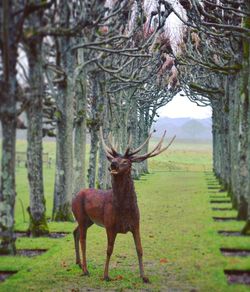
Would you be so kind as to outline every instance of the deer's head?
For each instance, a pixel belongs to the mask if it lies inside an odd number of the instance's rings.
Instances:
[[[115,157],[110,161],[111,163],[109,169],[111,174],[114,175],[124,174],[130,172],[131,170],[132,164],[130,160],[131,159],[126,158],[121,156],[122,157],[117,156],[119,157]]]
[[[132,167],[132,163],[137,162],[141,162],[147,159],[158,155],[164,151],[167,150],[174,140],[175,136],[171,139],[168,145],[162,148],[163,141],[166,133],[164,130],[164,133],[158,144],[149,152],[142,155],[137,155],[144,147],[149,141],[152,135],[152,132],[145,141],[137,148],[132,151],[130,146],[131,142],[131,138],[127,148],[124,154],[120,154],[110,142],[110,147],[105,144],[103,137],[102,128],[100,131],[100,135],[103,147],[107,158],[111,163],[109,168],[111,175],[116,175],[128,173],[130,172]]]

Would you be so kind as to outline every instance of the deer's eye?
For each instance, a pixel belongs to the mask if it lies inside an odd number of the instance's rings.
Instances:
[[[123,165],[127,165],[128,163],[128,161],[127,160],[123,160],[122,163]]]

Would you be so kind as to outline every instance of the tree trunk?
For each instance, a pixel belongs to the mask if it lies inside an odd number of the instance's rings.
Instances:
[[[90,150],[89,159],[88,178],[88,182],[89,188],[94,188],[96,183],[96,177],[97,157],[99,137],[99,130],[103,112],[104,106],[104,98],[101,94],[101,90],[100,86],[102,74],[99,74],[99,72],[93,71],[90,75],[90,95],[91,111],[90,116],[88,120],[88,127],[90,135]]]
[[[248,96],[248,90],[246,89],[241,93],[240,112],[240,140],[239,159],[240,157],[239,164],[239,186],[240,192],[238,208],[238,217],[237,215],[238,220],[247,220],[248,202],[248,192],[249,166],[247,163],[248,139],[248,103],[249,103]],[[249,76],[249,71],[248,74]]]
[[[136,149],[139,145],[139,135],[138,130],[139,132],[138,117],[138,111],[137,100],[135,99],[134,98],[131,102],[131,106],[129,115],[129,119],[128,124],[129,122],[130,133],[132,137],[132,146],[131,144],[132,149]],[[136,163],[133,165],[132,172],[132,178],[135,179],[139,179],[140,177],[141,171],[141,163]]]
[[[221,123],[221,156],[222,154],[221,161],[221,181],[222,187],[224,190],[228,190],[229,183],[230,179],[230,150],[229,129],[229,105],[230,91],[229,93],[230,88],[228,78],[226,78],[225,83],[225,95],[221,97],[221,113],[223,113],[220,118],[221,120],[220,125]]]
[[[241,190],[238,212],[238,220],[247,220],[249,215],[248,212],[248,206],[250,195],[249,181],[250,179],[250,172],[249,155],[250,157],[249,148],[249,141],[250,143],[249,129],[250,127],[248,118],[249,112],[249,102],[250,104],[249,95],[249,88],[250,80],[249,76],[250,72],[250,48],[249,41],[243,38],[243,49],[242,56],[243,61],[242,63],[243,67],[241,72],[240,93],[240,130],[241,128],[240,139],[241,144],[240,151],[240,192]],[[250,29],[250,17],[246,16],[243,20],[243,27]],[[246,5],[248,9],[248,14],[250,11],[250,5],[249,1],[246,1]]]
[[[106,155],[101,145],[99,151],[98,173],[98,177],[97,188],[102,189],[107,189],[111,187],[111,183],[110,176],[108,172],[108,161],[106,157]],[[106,145],[107,143],[108,145],[107,141],[108,133],[109,131],[107,127],[103,127],[103,134]]]
[[[0,234],[1,238],[0,247],[0,254],[15,254],[16,252],[15,244],[14,227],[14,211],[16,191],[15,190],[15,153],[16,135],[15,112],[15,107],[12,107],[12,115],[11,115],[9,106],[8,110],[10,115],[6,115],[1,119],[2,127],[2,149],[1,178],[0,201]]]
[[[105,153],[102,146],[100,145],[99,151],[98,166],[98,175],[97,188],[102,189],[107,189],[111,187],[111,184],[110,175],[108,172],[108,161]],[[108,141],[109,127],[109,116],[108,105],[108,101],[107,97],[105,93],[106,92],[105,87],[105,76],[103,75],[102,81],[100,85],[100,95],[102,100],[103,106],[103,108],[101,116],[102,126],[104,139],[106,143],[107,144],[108,144],[107,139]]]
[[[53,216],[53,220],[58,221],[72,221],[71,204],[73,189],[73,147],[72,143],[73,139],[72,132],[73,134],[73,100],[72,95],[73,89],[68,82],[67,88],[61,88],[59,96],[57,100],[57,111],[58,115],[57,122],[57,135],[56,140],[57,144],[56,159],[56,173],[55,182],[54,197]]]
[[[97,159],[98,143],[99,139],[98,138],[98,128],[94,127],[96,126],[92,126],[88,129],[90,129],[90,150],[89,159],[88,178],[88,184],[89,188],[95,188],[96,176],[96,169]]]
[[[1,168],[0,191],[0,254],[15,254],[16,250],[15,246],[14,225],[14,211],[16,191],[15,186],[15,156],[16,134],[16,93],[17,89],[16,72],[17,50],[17,44],[15,38],[15,24],[12,13],[12,5],[11,1],[3,1],[2,8],[2,21],[3,33],[2,38],[3,42],[1,47],[2,51],[3,74],[4,92],[1,92],[0,101],[0,115],[2,127],[2,153]]]
[[[43,183],[43,148],[42,144],[43,132],[42,130],[43,126],[43,103],[44,85],[42,65],[41,61],[42,59],[42,38],[38,36],[28,39],[26,46],[26,50],[29,66],[29,77],[31,101],[27,111],[28,122],[27,139],[28,144],[27,151],[27,166],[30,196],[30,207],[28,208],[30,219],[28,231],[34,236],[40,236],[48,233],[49,231],[46,218],[46,208]],[[29,24],[34,27],[37,23],[41,23],[41,19],[36,14],[32,14],[29,20]]]
[[[214,141],[213,146],[213,163],[214,172],[217,178],[219,179],[220,183],[222,183],[223,173],[223,166],[224,168],[223,161],[223,136],[224,126],[223,128],[222,113],[224,112],[223,107],[221,100],[220,100],[213,105],[213,113],[212,117],[213,125],[213,137]]]
[[[139,145],[143,143],[148,138],[149,130],[150,130],[148,125],[150,117],[149,116],[148,109],[143,109],[145,110],[140,110],[139,129]],[[149,173],[148,166],[148,158],[141,163],[141,174],[145,174]],[[149,141],[144,147],[142,151],[142,153],[147,153],[149,149]]]
[[[60,65],[66,73],[66,77],[60,83],[58,87],[58,93],[56,101],[57,110],[55,114],[57,119],[57,133],[56,170],[54,194],[53,216],[53,220],[58,221],[72,221],[73,219],[71,209],[71,203],[73,191],[73,120],[74,98],[74,86],[73,82],[75,59],[74,52],[70,49],[71,37],[65,37],[58,40],[59,46]],[[68,29],[69,25],[70,17],[69,7],[66,0],[63,1],[60,1],[60,10],[62,26]]]
[[[76,104],[75,132],[74,142],[74,182],[73,195],[80,191],[80,189],[85,187],[85,168],[86,146],[86,132],[87,130],[86,125],[87,103],[86,97],[87,79],[87,74],[85,69],[79,77],[77,81]],[[84,59],[83,50],[78,51],[78,57],[79,63],[83,63]]]
[[[239,143],[239,105],[237,96],[239,91],[238,88],[238,81],[235,76],[228,76],[228,85],[229,103],[228,108],[229,106],[229,132],[228,136],[229,144],[230,156],[229,160],[230,166],[229,165],[230,171],[230,176],[228,186],[228,193],[232,200],[233,208],[237,208],[238,204],[239,188],[238,186],[239,182],[239,155],[238,151]]]

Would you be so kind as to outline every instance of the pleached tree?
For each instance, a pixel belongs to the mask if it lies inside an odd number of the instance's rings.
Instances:
[[[38,34],[31,33],[23,34],[22,39],[23,46],[28,60],[28,79],[27,81],[29,86],[27,99],[29,104],[27,107],[27,118],[28,122],[27,137],[27,141],[28,145],[27,150],[27,167],[30,195],[30,206],[28,207],[29,217],[29,225],[28,232],[34,236],[40,236],[49,233],[46,216],[46,203],[44,194],[43,177],[43,147],[42,143],[43,135],[43,101],[45,93],[45,88],[44,81],[42,59],[43,61],[43,54],[42,50],[43,46],[43,36]],[[40,27],[43,25],[44,17],[44,7],[41,7],[38,11],[31,14],[26,20],[24,28],[32,31],[36,31],[36,27]],[[36,4],[40,4],[39,0]]]
[[[16,17],[12,18],[13,10],[13,5],[12,1],[3,1],[0,6],[0,18],[3,25],[1,27],[1,57],[3,70],[1,78],[1,83],[0,114],[2,129],[2,148],[1,171],[0,198],[0,254],[15,254],[16,250],[15,246],[14,227],[14,210],[16,193],[15,184],[15,154],[16,132],[16,113],[17,91],[16,69],[17,57],[18,36],[21,28],[16,26],[20,18]]]
[[[210,100],[213,111],[213,151],[214,171],[224,190],[227,190],[232,199],[233,206],[238,210],[238,218],[247,222],[242,232],[246,233],[250,231],[249,214],[250,190],[249,186],[250,168],[249,159],[250,155],[249,148],[249,95],[248,91],[249,81],[249,40],[247,36],[250,32],[249,19],[249,1],[208,1],[202,1],[198,4],[188,0],[179,1],[187,13],[187,20],[182,19],[187,25],[184,48],[184,59],[180,56],[179,60],[186,68],[195,64],[202,74],[197,74],[190,68],[189,77],[183,74],[183,81],[191,93],[193,100],[197,102],[205,96]],[[176,10],[177,16],[181,17]]]

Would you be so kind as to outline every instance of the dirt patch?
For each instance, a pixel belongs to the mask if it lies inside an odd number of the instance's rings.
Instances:
[[[70,233],[58,232],[53,232],[49,234],[48,237],[53,238],[62,238],[68,235]]]
[[[215,211],[232,211],[233,209],[229,207],[223,207],[225,208],[221,207],[222,208],[218,207],[213,207],[212,210]]]
[[[46,249],[20,249],[18,250],[17,251],[17,255],[31,257],[37,256],[42,254],[46,252],[48,250]]]
[[[246,270],[224,270],[224,272],[227,277],[228,283],[231,284],[241,284],[250,285],[250,271]]]
[[[221,193],[225,193],[227,192],[223,189],[220,189],[219,192]]]
[[[235,217],[213,217],[213,220],[216,221],[220,222],[227,221],[235,221],[238,219]]]
[[[221,253],[225,256],[234,256],[245,257],[250,256],[250,249],[243,249],[227,248],[220,248]]]
[[[46,252],[48,250],[46,249],[18,249],[16,252],[16,256],[21,256],[32,257],[40,255]],[[0,255],[0,257],[5,256],[9,256],[2,254],[4,255]]]
[[[62,238],[69,234],[70,233],[62,232],[52,232],[47,235],[42,237],[57,238]],[[23,231],[16,231],[15,234],[16,238],[23,237],[33,237],[31,236],[27,233],[28,232]]]
[[[220,230],[217,232],[221,235],[226,236],[242,236],[242,237],[246,236],[250,236],[250,235],[245,235],[240,232],[242,231],[228,231]]]
[[[2,282],[8,278],[9,277],[18,272],[16,271],[0,271],[0,282]]]
[[[27,233],[23,231],[16,231],[15,234],[16,239],[17,238],[22,237],[28,237]]]
[[[220,203],[218,204],[227,203],[231,203],[231,200],[212,200],[209,202],[213,204],[214,203]]]

